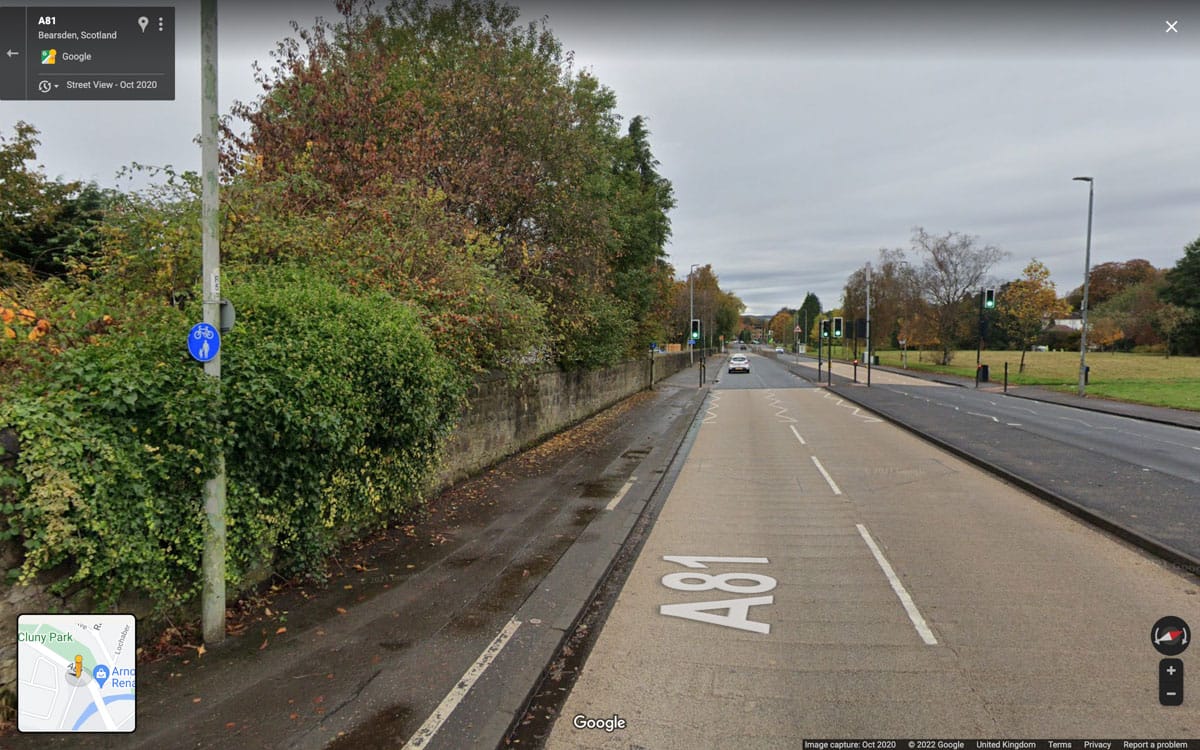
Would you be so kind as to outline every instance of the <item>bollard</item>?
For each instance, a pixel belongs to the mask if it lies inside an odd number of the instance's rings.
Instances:
[[[1007,360],[1004,366],[1004,390],[1003,388],[1004,393],[1007,393],[1008,387],[1008,372],[1009,366]]]

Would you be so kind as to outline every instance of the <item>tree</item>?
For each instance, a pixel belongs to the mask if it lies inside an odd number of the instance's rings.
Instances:
[[[796,311],[783,307],[770,320],[768,327],[773,340],[777,345],[794,344],[796,337],[794,331],[796,324]]]
[[[1113,346],[1125,336],[1121,320],[1112,316],[1099,316],[1089,322],[1089,342],[1094,343],[1102,348]]]
[[[801,326],[804,326],[807,320],[808,329],[804,334],[806,338],[805,344],[811,344],[811,332],[816,321],[819,319],[821,311],[821,304],[817,295],[811,292],[807,292],[797,314]]]
[[[1165,303],[1159,298],[1159,290],[1163,287],[1162,272],[1157,272],[1153,278],[1125,288],[1089,312],[1090,317],[1101,318],[1110,318],[1120,326],[1123,335],[1118,340],[1125,347],[1155,345],[1163,341],[1162,335],[1156,326],[1159,312]]]
[[[27,273],[36,278],[66,275],[70,259],[95,251],[96,236],[90,231],[102,217],[104,205],[110,196],[93,183],[61,182],[47,179],[39,169],[26,164],[36,159],[37,129],[29,123],[18,121],[12,141],[0,137],[0,285],[6,285]],[[14,263],[20,266],[6,267]]]
[[[916,271],[906,261],[903,250],[879,249],[876,263],[872,264],[871,283],[871,326],[870,337],[872,342],[886,342],[886,345],[896,345],[901,320],[914,314],[920,294]],[[844,308],[850,318],[866,318],[866,273],[865,266],[853,272],[847,280],[843,294]],[[873,343],[872,348],[879,344]]]
[[[297,261],[390,269],[371,277],[433,309],[447,339],[474,339],[510,328],[476,293],[500,287],[515,305],[511,315],[537,313],[551,356],[566,369],[604,364],[664,334],[663,317],[653,322],[650,311],[664,307],[654,296],[670,284],[664,248],[671,229],[666,214],[674,204],[670,183],[658,174],[643,118],[634,118],[622,135],[615,95],[587,72],[578,72],[544,23],[519,26],[517,8],[492,0],[459,0],[444,6],[421,0],[391,0],[381,13],[366,0],[340,0],[340,22],[319,24],[280,44],[273,69],[258,74],[265,92],[254,104],[236,104],[232,115],[250,124],[244,136],[226,122],[222,165],[233,186],[227,207],[235,216],[235,235],[256,223],[276,222],[278,232],[255,231],[239,243],[251,262]],[[295,243],[297,223],[316,229],[314,218],[329,225]]]
[[[956,340],[962,335],[971,316],[973,299],[988,270],[1007,254],[998,248],[990,245],[979,245],[979,238],[951,231],[942,236],[930,236],[922,227],[915,227],[912,241],[913,249],[924,256],[922,265],[917,273],[920,289],[929,306],[928,317],[941,348],[941,365],[949,365]]]
[[[670,222],[667,214],[675,205],[670,182],[657,173],[658,162],[652,154],[648,141],[649,133],[641,116],[635,116],[630,122],[627,135],[618,142],[613,169],[614,175],[612,224],[616,239],[612,248],[609,261],[613,282],[613,296],[627,305],[629,318],[637,323],[639,342],[648,342],[661,337],[665,330],[661,320],[656,320],[650,313],[660,299],[662,274],[669,267],[665,265],[665,246],[670,236]]]
[[[1128,288],[1156,278],[1157,270],[1149,261],[1142,259],[1134,259],[1124,262],[1109,262],[1100,264],[1092,268],[1089,274],[1089,310],[1094,309]],[[1082,298],[1082,285],[1066,295],[1073,310],[1079,310]]]
[[[1165,354],[1169,358],[1172,348],[1172,337],[1174,336],[1195,318],[1195,311],[1178,305],[1168,303],[1159,310],[1156,321],[1157,327],[1166,338],[1166,347]]]
[[[1187,339],[1187,348],[1191,350],[1200,349],[1200,237],[1185,247],[1184,256],[1165,274],[1165,284],[1160,293],[1160,298],[1164,301],[1192,311],[1194,315],[1174,330],[1173,337]]]
[[[1046,322],[1066,313],[1066,304],[1057,297],[1054,284],[1049,280],[1050,272],[1044,264],[1034,258],[1024,269],[1022,278],[1008,285],[1004,293],[997,302],[998,312],[1008,336],[1019,345],[1022,353],[1018,371],[1024,373],[1025,353],[1046,327]]]

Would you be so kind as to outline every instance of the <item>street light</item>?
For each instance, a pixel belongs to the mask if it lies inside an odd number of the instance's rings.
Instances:
[[[1094,182],[1092,177],[1075,177],[1073,181],[1085,181],[1089,183],[1089,204],[1085,261],[1085,270],[1081,311],[1082,323],[1080,353],[1080,365],[1078,387],[1078,395],[1083,398],[1086,394],[1087,371],[1086,360],[1087,313],[1090,270],[1090,253],[1094,192]]]
[[[694,309],[694,285],[693,280],[694,270],[702,264],[692,264],[689,270],[689,344],[689,363],[694,365],[694,353],[695,343],[691,336],[691,331],[692,321],[695,320]]]

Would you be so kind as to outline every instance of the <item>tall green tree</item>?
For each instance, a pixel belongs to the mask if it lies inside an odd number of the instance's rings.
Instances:
[[[1165,275],[1165,284],[1160,293],[1161,300],[1193,312],[1190,317],[1173,330],[1173,336],[1184,351],[1195,353],[1200,351],[1200,237],[1185,246],[1184,254]]]
[[[46,178],[40,168],[31,164],[36,158],[38,129],[26,122],[18,121],[11,140],[0,136],[0,260],[0,286],[7,285],[17,278],[29,275],[35,278],[66,275],[70,260],[94,251],[96,238],[90,231],[102,217],[108,194],[93,183],[63,182]]]

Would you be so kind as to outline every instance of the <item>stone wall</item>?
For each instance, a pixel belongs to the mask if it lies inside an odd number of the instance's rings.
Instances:
[[[515,384],[503,378],[481,378],[474,386],[444,456],[443,466],[435,486],[443,487],[477,472],[648,387],[650,383],[650,362],[648,357],[642,360],[629,360],[601,370],[568,372],[546,370]],[[688,353],[657,354],[654,359],[654,381],[658,381],[689,366]]]

